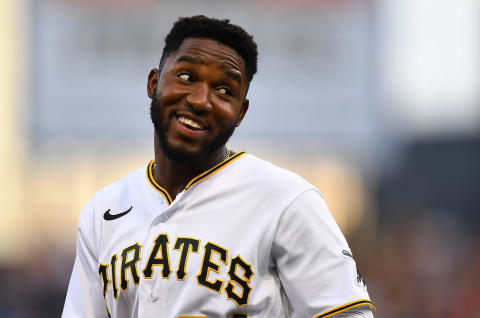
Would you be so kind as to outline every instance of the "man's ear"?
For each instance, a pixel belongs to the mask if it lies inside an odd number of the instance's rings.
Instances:
[[[159,71],[157,68],[153,68],[150,72],[148,76],[147,89],[147,91],[148,97],[152,99],[155,94],[156,94],[156,90],[158,82],[159,76]]]
[[[235,125],[237,127],[240,125],[244,117],[248,110],[249,106],[249,100],[246,98],[245,98],[242,104],[240,112]]]

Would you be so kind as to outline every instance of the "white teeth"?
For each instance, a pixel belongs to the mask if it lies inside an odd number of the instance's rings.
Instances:
[[[200,129],[204,129],[204,127],[198,123],[192,120],[182,116],[178,118],[179,121],[184,124],[190,126],[194,128]]]

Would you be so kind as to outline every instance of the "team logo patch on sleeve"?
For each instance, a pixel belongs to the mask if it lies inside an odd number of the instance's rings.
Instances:
[[[342,254],[347,257],[351,259],[355,262],[356,272],[356,283],[358,286],[366,288],[366,284],[365,280],[359,270],[357,263],[356,263],[352,254],[352,253],[346,250],[342,250]]]
[[[354,259],[352,254],[348,251],[346,250],[342,250],[342,254],[346,256],[352,258],[350,259]]]
[[[365,288],[367,287],[366,284],[365,280],[360,272],[358,268],[358,266],[356,266],[357,277],[356,280],[357,285]]]

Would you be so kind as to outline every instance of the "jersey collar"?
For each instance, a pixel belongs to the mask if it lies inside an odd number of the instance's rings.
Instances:
[[[184,192],[196,184],[200,182],[221,170],[240,157],[246,153],[243,151],[237,153],[230,157],[224,160],[218,164],[195,177],[188,182],[184,190]],[[154,160],[151,160],[147,167],[146,173],[147,179],[152,187],[160,193],[165,199],[168,205],[172,204],[172,199],[168,192],[156,182],[153,176],[153,168]]]

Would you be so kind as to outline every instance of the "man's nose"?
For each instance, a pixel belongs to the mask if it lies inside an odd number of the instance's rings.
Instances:
[[[210,111],[212,108],[210,97],[210,90],[208,84],[204,83],[196,83],[192,90],[186,97],[187,103],[191,105],[194,110],[198,112],[206,111]]]

